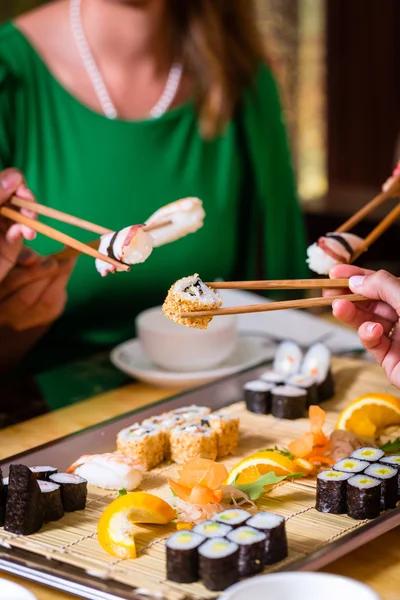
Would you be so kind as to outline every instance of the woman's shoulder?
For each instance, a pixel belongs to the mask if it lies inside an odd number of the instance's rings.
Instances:
[[[245,90],[244,97],[248,104],[253,107],[264,105],[264,106],[279,102],[279,93],[276,79],[274,75],[273,70],[269,64],[264,61],[260,61],[255,72],[252,82]]]

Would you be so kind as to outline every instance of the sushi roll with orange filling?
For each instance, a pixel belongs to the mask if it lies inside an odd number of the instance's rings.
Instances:
[[[310,376],[315,379],[317,387],[318,403],[331,399],[335,393],[334,384],[331,368],[331,352],[323,343],[316,343],[310,347],[305,356],[301,368],[301,374],[304,376]]]

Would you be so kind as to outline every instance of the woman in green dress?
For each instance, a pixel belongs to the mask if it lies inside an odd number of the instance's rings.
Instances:
[[[254,276],[260,246],[263,276],[270,278],[300,277],[305,274],[304,235],[276,84],[263,56],[252,1],[239,0],[59,0],[0,27],[0,170],[14,166],[23,173],[30,189],[39,202],[116,230],[134,223],[142,223],[159,207],[180,198],[195,196],[201,198],[207,216],[201,231],[154,251],[148,261],[133,268],[130,273],[100,278],[90,257],[80,257],[67,284],[71,264],[55,267],[54,302],[60,304],[67,287],[68,302],[61,318],[48,327],[54,316],[44,307],[41,320],[44,328],[30,328],[21,334],[12,327],[0,333],[14,353],[32,371],[43,371],[65,362],[104,351],[134,335],[134,317],[141,309],[161,303],[172,281],[196,271],[205,279]],[[44,256],[60,249],[56,242],[39,235],[31,246]],[[88,242],[94,235],[65,225],[62,231]],[[10,300],[19,302],[20,287]],[[41,306],[41,296],[34,306]]]

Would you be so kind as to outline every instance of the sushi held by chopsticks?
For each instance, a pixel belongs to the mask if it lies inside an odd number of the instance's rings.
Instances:
[[[330,269],[337,264],[350,264],[356,251],[363,247],[364,240],[358,236],[350,233],[329,233],[321,237],[307,249],[307,262],[311,270],[319,274],[329,274]]]
[[[201,329],[205,329],[213,318],[208,316],[197,318],[183,318],[180,316],[182,312],[191,312],[199,310],[210,310],[220,308],[222,304],[222,300],[218,293],[204,283],[200,278],[198,274],[180,279],[171,286],[162,308],[164,315],[171,320],[179,324]]]

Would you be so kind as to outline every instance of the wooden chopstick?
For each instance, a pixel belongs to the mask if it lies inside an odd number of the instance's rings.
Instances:
[[[226,281],[216,282],[212,282],[206,283],[206,285],[218,290],[219,289],[267,290],[284,289],[313,289],[342,288],[348,288],[348,279],[344,278],[340,279],[322,279],[308,279],[286,280],[271,280],[249,281],[225,282]]]
[[[393,224],[400,218],[400,202],[372,231],[369,235],[365,238],[364,243],[352,256],[351,262],[354,262],[363,252],[367,251],[370,246]]]
[[[359,294],[351,294],[347,295],[342,295],[327,297],[321,297],[305,299],[284,301],[267,303],[232,307],[223,308],[212,310],[197,311],[189,312],[183,312],[179,314],[180,318],[193,318],[219,316],[265,312],[288,309],[300,309],[325,306],[329,306],[336,300],[346,299],[352,302],[368,301],[369,299]]]
[[[0,209],[0,214],[13,221],[26,225],[32,229],[67,246],[74,248],[77,252],[86,254],[94,258],[102,260],[112,265],[121,270],[128,271],[130,270],[130,266],[113,259],[101,253],[89,246],[45,224],[30,218],[6,206],[2,206]]]

